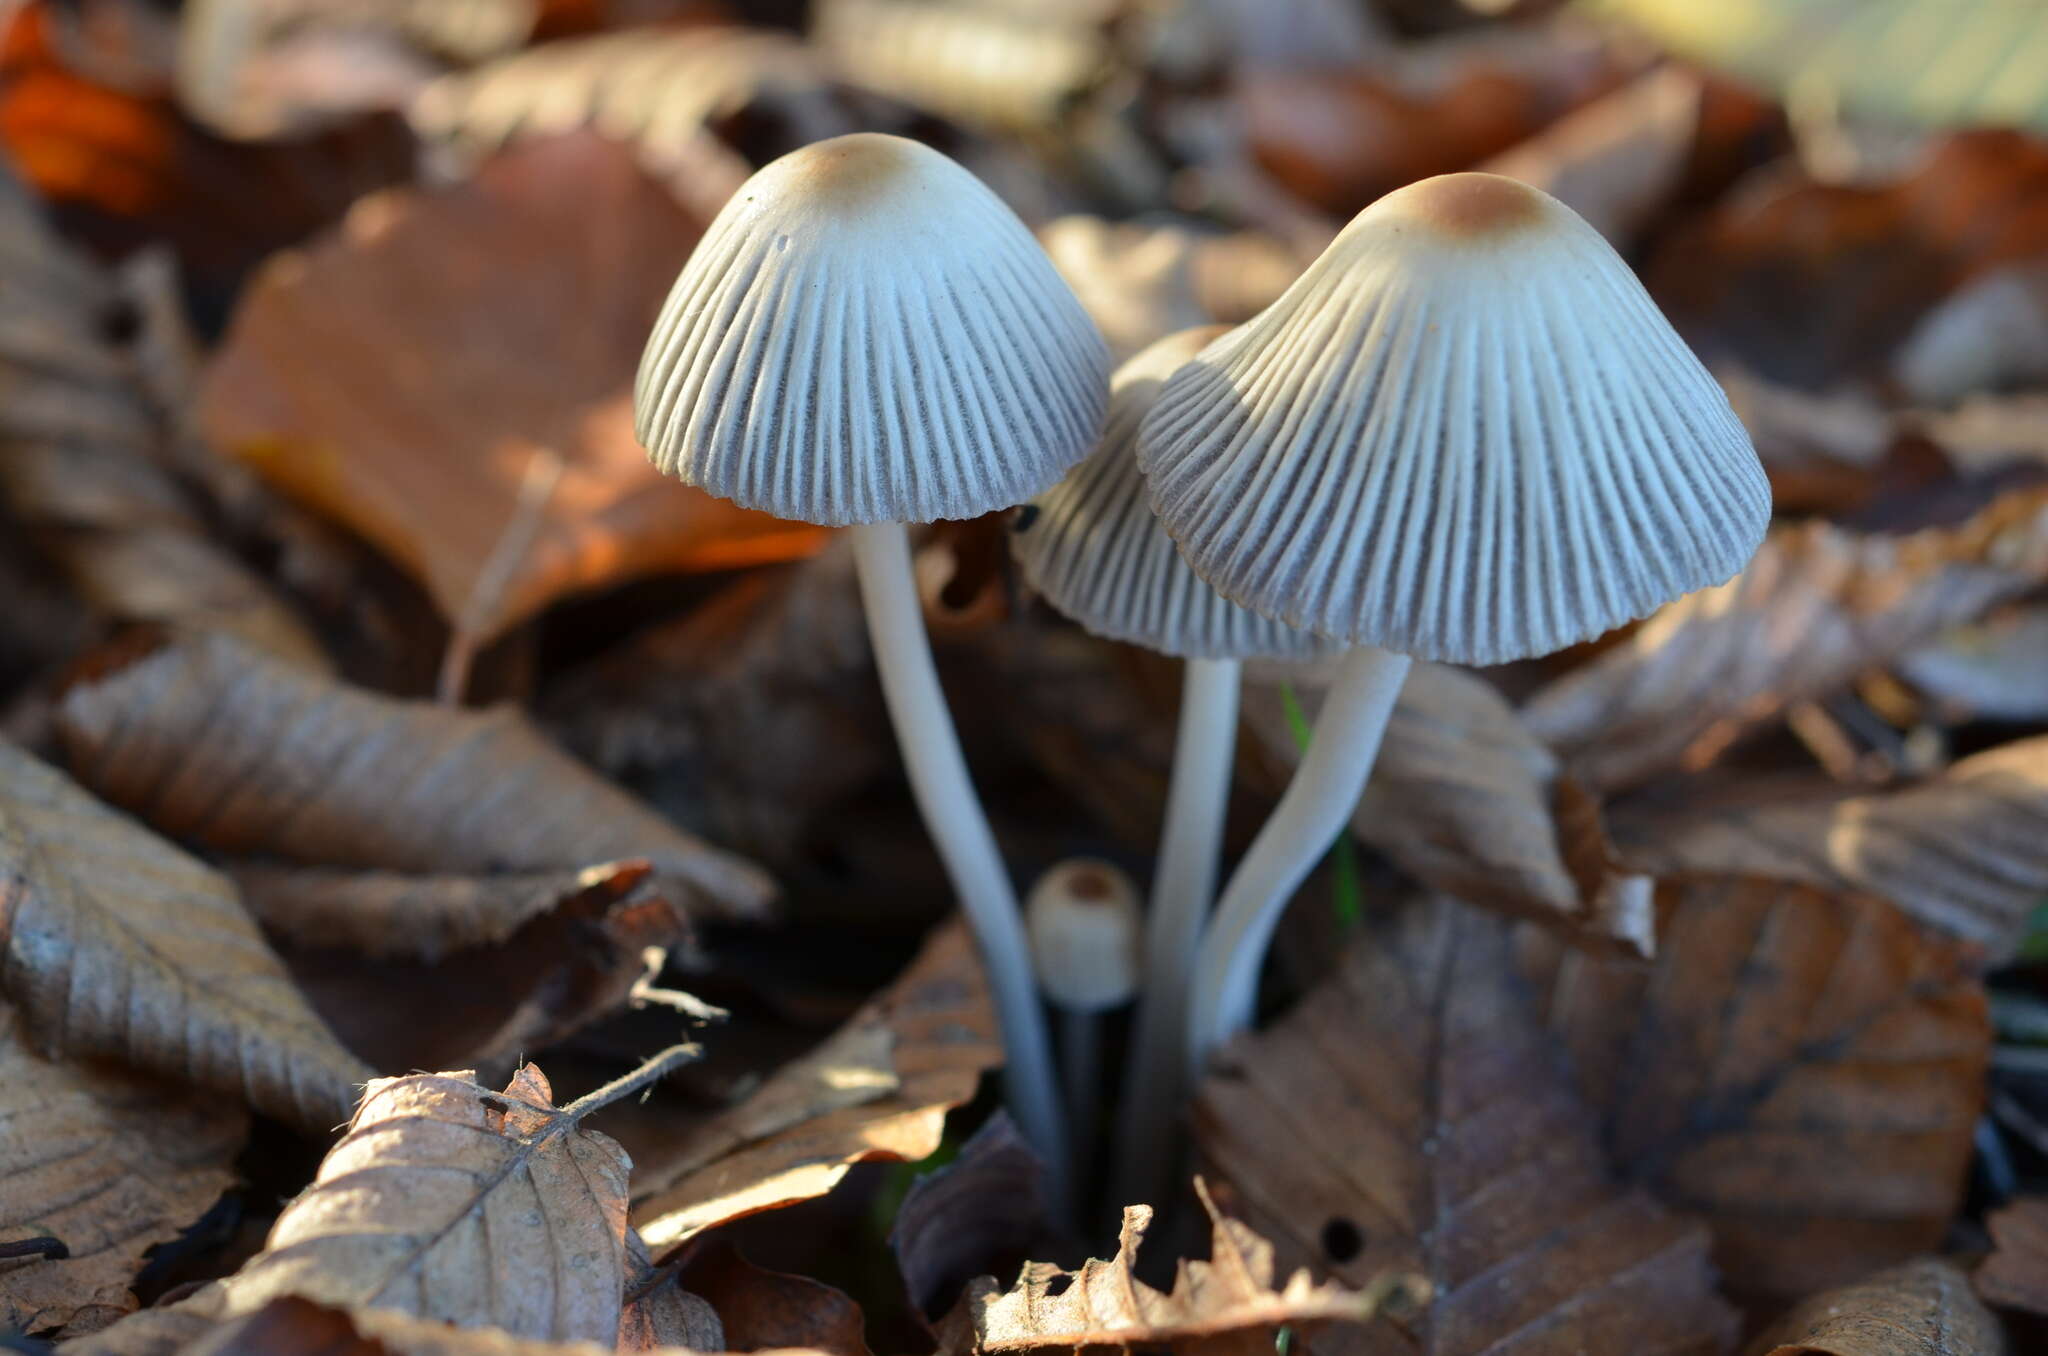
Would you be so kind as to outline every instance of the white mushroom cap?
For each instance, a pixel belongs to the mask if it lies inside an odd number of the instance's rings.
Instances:
[[[1209,346],[1170,378],[1141,429],[1139,456],[1156,509],[1192,566],[1230,599],[1293,625],[1424,659],[1487,664],[1551,652],[1646,614],[1679,595],[1723,582],[1742,568],[1761,540],[1770,512],[1770,490],[1750,441],[1720,388],[1670,327],[1629,269],[1595,230],[1550,196],[1501,176],[1466,173],[1428,179],[1388,195],[1361,213],[1275,304]]]
[[[902,138],[861,132],[815,143],[775,160],[750,178],[715,219],[677,279],[643,355],[635,391],[637,433],[660,469],[719,496],[784,518],[829,525],[968,518],[1019,503],[1055,481],[1092,446],[1106,405],[1107,349],[1099,333],[1022,222],[968,171],[936,151]]]
[[[1327,639],[1289,627],[1227,601],[1186,564],[1150,507],[1135,450],[1139,425],[1170,375],[1229,327],[1213,325],[1188,329],[1159,340],[1126,361],[1111,378],[1109,414],[1094,454],[1019,512],[1011,537],[1012,550],[1026,578],[1052,605],[1094,634],[1182,658],[1221,659],[1307,657],[1338,648]]]
[[[1134,998],[1140,982],[1141,907],[1137,890],[1127,874],[1108,862],[1085,857],[1059,862],[1038,879],[1025,903],[1025,921],[1041,989],[1055,1006],[1070,1011],[1096,1012],[1120,1006]]]

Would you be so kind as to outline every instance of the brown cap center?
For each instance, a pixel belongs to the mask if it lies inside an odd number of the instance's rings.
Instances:
[[[1067,881],[1068,890],[1075,900],[1086,903],[1102,903],[1111,899],[1116,893],[1115,884],[1105,872],[1092,867],[1082,867],[1071,871]]]
[[[1433,177],[1400,190],[1401,205],[1411,216],[1447,235],[1468,238],[1502,234],[1541,223],[1544,215],[1542,195],[1522,183],[1506,177],[1478,172],[1466,172]]]

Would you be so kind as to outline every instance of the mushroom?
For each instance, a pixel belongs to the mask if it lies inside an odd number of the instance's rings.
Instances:
[[[1013,886],[969,777],[924,632],[903,524],[969,518],[1017,504],[1052,484],[1091,447],[1107,404],[1107,346],[1022,222],[969,172],[929,147],[891,136],[861,132],[815,143],[779,158],[753,175],[715,218],[674,284],[643,355],[635,388],[636,432],[660,469],[720,497],[788,519],[849,528],[881,682],[915,796],[979,944],[1003,1032],[1008,1101],[1027,1138],[1046,1156],[1056,1200],[1064,1193],[1065,1140],[1046,1032]]]
[[[1066,1103],[1075,1133],[1071,1170],[1076,1181],[1085,1180],[1100,1098],[1100,1019],[1103,1014],[1128,1004],[1139,990],[1140,910],[1137,891],[1129,876],[1110,862],[1089,858],[1064,860],[1045,872],[1033,886],[1025,905],[1026,925],[1039,982],[1046,999],[1061,1015],[1061,1048]]]
[[[1234,751],[1241,659],[1309,657],[1341,647],[1235,605],[1214,591],[1182,559],[1148,504],[1136,453],[1138,429],[1169,375],[1229,327],[1216,325],[1188,329],[1159,340],[1125,362],[1111,378],[1109,414],[1095,452],[1058,484],[1018,511],[1011,546],[1025,578],[1050,604],[1094,634],[1185,660],[1175,754],[1145,936],[1144,980],[1123,1089],[1115,1179],[1120,1201],[1152,1201],[1170,1186],[1174,1155],[1166,1150],[1183,1094],[1182,1067],[1188,979],[1214,889]]]
[[[1770,517],[1770,490],[1749,439],[1719,387],[1674,332],[1624,262],[1594,229],[1550,196],[1504,177],[1466,173],[1430,178],[1388,195],[1362,212],[1276,303],[1174,372],[1141,427],[1139,454],[1153,505],[1190,565],[1225,596],[1259,613],[1350,643],[1300,768],[1223,893],[1196,962],[1187,1053],[1197,1066],[1217,1042],[1249,1023],[1261,959],[1285,901],[1346,819],[1364,784],[1411,657],[1484,665],[1552,652],[1644,615],[1681,594],[1726,581],[1753,555]]]

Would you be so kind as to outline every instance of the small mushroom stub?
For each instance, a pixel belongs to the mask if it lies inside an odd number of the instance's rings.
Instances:
[[[1057,864],[1035,883],[1025,906],[1026,923],[1041,988],[1054,1006],[1068,1012],[1096,1013],[1120,1007],[1132,1000],[1138,988],[1141,908],[1137,891],[1129,876],[1111,863],[1093,859],[1075,859]]]
[[[1140,431],[1140,456],[1155,507],[1191,564],[1229,599],[1296,626],[1418,658],[1485,665],[1552,652],[1642,616],[1676,597],[1729,579],[1754,554],[1770,515],[1770,489],[1749,439],[1719,386],[1678,337],[1625,263],[1590,225],[1545,193],[1500,176],[1470,173],[1431,178],[1388,195],[1362,212],[1274,305],[1210,345],[1171,377]]]

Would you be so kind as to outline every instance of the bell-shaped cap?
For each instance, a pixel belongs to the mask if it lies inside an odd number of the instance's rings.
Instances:
[[[660,469],[723,498],[785,518],[829,525],[969,518],[1019,503],[1055,481],[1092,446],[1107,402],[1108,353],[1100,334],[1023,223],[966,169],[918,142],[861,132],[814,143],[773,161],[750,178],[714,220],[677,279],[643,354],[635,389],[636,431]]]
[[[1484,664],[1543,654],[1591,637],[1739,572],[1759,544],[1770,513],[1770,490],[1750,441],[1718,385],[1681,341],[1628,268],[1594,229],[1549,195],[1500,176],[1466,173],[1428,179],[1386,196],[1357,216],[1277,303],[1213,343],[1171,377],[1141,427],[1140,458],[1155,508],[1193,567],[1230,599],[1293,625],[1421,658]]]
[[[1109,411],[1097,449],[1064,479],[1019,510],[1010,543],[1025,577],[1054,607],[1095,634],[1185,659],[1295,658],[1329,652],[1335,643],[1240,607],[1218,594],[1183,560],[1149,504],[1136,453],[1138,428],[1170,375],[1229,327],[1214,325],[1185,330],[1156,341],[1124,363],[1111,378]]]
[[[1137,890],[1127,874],[1109,862],[1077,857],[1054,865],[1035,883],[1025,902],[1025,920],[1035,971],[1048,1001],[1067,1011],[1097,1012],[1120,1006],[1134,999],[1140,985],[1142,910]]]

